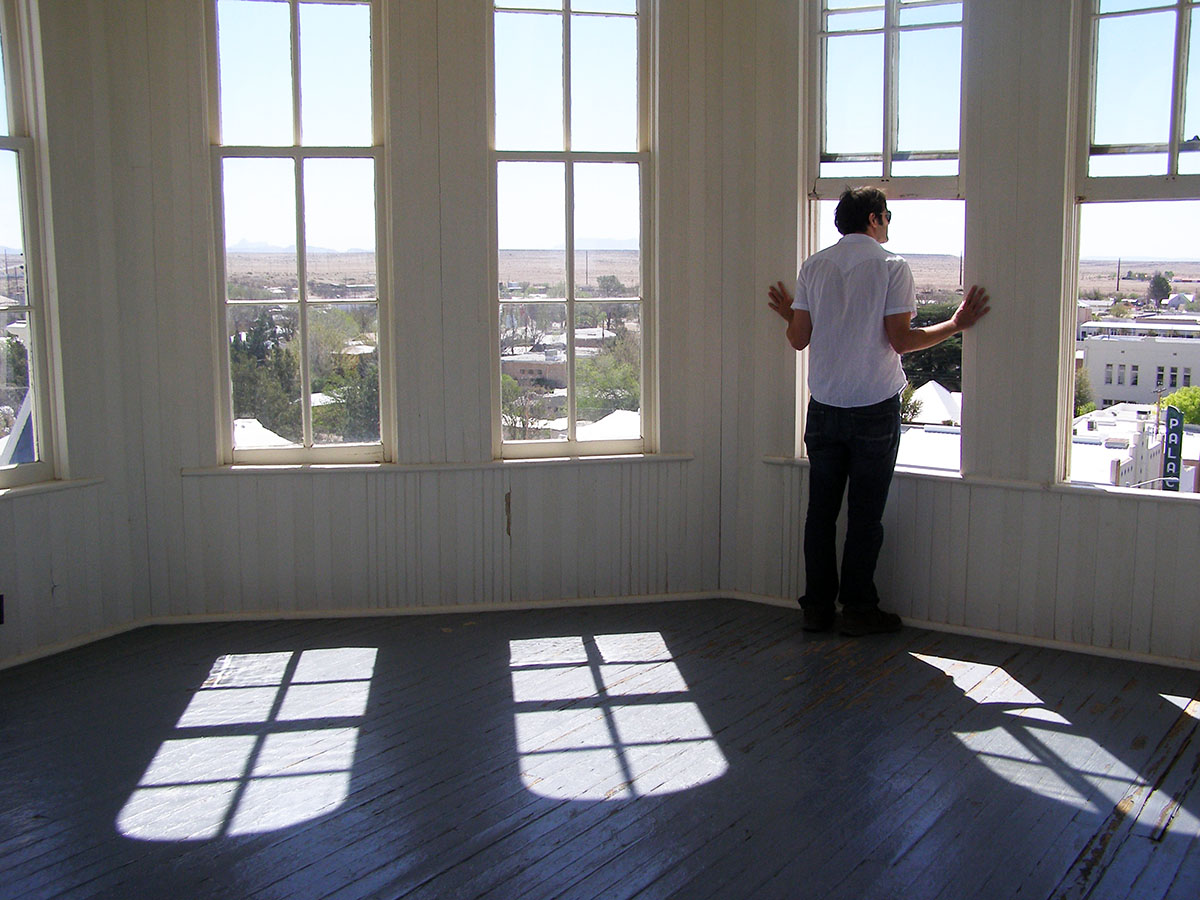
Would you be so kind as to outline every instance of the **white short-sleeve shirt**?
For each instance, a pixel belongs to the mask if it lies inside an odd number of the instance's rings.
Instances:
[[[839,242],[807,258],[799,272],[793,309],[807,310],[812,320],[808,383],[811,396],[822,403],[843,408],[873,405],[898,394],[907,382],[897,352],[889,345],[883,317],[916,310],[915,288],[911,270],[903,257],[888,252],[870,235],[856,233],[843,236]]]

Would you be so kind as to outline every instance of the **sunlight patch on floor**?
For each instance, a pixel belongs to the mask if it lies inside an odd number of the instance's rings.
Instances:
[[[235,654],[220,656],[176,723],[176,735],[163,742],[117,818],[117,830],[126,837],[152,841],[204,840],[226,835],[256,834],[284,828],[324,815],[340,806],[347,797],[361,719],[365,713],[377,651],[373,648],[330,648],[296,652]]]
[[[690,698],[689,688],[660,632],[643,632],[529,639],[510,641],[510,663],[515,711],[516,736],[523,783],[533,792],[556,799],[609,800],[668,794],[689,789],[719,778],[729,767],[699,707]]]

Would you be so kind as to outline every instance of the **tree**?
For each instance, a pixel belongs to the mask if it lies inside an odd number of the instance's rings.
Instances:
[[[501,416],[505,440],[527,440],[538,436],[536,423],[547,418],[549,414],[549,404],[541,391],[536,388],[524,391],[511,375],[502,374],[502,393]]]
[[[922,406],[922,402],[914,399],[914,389],[911,383],[907,383],[901,393],[901,421],[906,424],[914,422],[916,418],[920,413]]]
[[[959,391],[961,387],[962,335],[957,335],[933,347],[907,354],[902,357],[902,365],[909,382],[922,384],[928,381],[935,381],[950,391]],[[923,305],[918,308],[913,324],[918,327],[938,323],[950,317],[957,310],[958,302]]]
[[[1090,383],[1090,377],[1087,369],[1081,367],[1076,372],[1074,392],[1074,413],[1076,417],[1083,415],[1095,409],[1094,397]]]
[[[1165,299],[1170,295],[1171,289],[1170,280],[1160,272],[1155,272],[1150,281],[1148,289],[1148,298],[1157,302]]]
[[[627,289],[616,275],[601,275],[597,277],[597,286],[599,291],[602,296],[613,297],[625,296]]]
[[[580,420],[595,421],[619,409],[640,410],[640,387],[641,349],[638,337],[617,323],[617,336],[612,345],[594,357],[581,359],[577,363],[577,408]]]
[[[1188,386],[1180,389],[1163,398],[1163,406],[1174,406],[1180,410],[1186,424],[1200,425],[1200,386]]]

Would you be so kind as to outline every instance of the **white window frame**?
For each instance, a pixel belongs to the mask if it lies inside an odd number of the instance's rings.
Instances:
[[[1099,13],[1099,0],[1083,3],[1082,49],[1085,77],[1081,78],[1080,109],[1076,167],[1078,202],[1097,202],[1200,199],[1200,174],[1179,174],[1177,169],[1184,117],[1184,97],[1187,75],[1187,50],[1190,45],[1190,11],[1200,7],[1200,0],[1165,0],[1142,9],[1103,14]],[[1173,10],[1177,13],[1173,66],[1170,130],[1167,142],[1154,144],[1100,145],[1092,142],[1095,117],[1094,97],[1097,71],[1097,35],[1099,22],[1104,19],[1115,19]],[[1167,152],[1168,169],[1166,175],[1090,176],[1089,161],[1095,151],[1105,155],[1156,152]]]
[[[0,149],[17,153],[25,260],[26,300],[24,307],[16,307],[28,316],[32,363],[29,370],[36,460],[0,466],[0,490],[51,480],[60,476],[55,450],[55,426],[58,409],[51,381],[51,339],[52,277],[46,254],[49,243],[46,239],[49,221],[48,196],[41,173],[46,170],[46,150],[41,128],[37,56],[39,31],[35,5],[24,0],[0,0],[0,23],[3,27],[5,81],[8,96],[0,99],[8,105],[10,134],[0,137]]]
[[[900,0],[878,0],[873,4],[852,10],[857,13],[883,9],[885,19],[883,27],[845,32],[828,32],[826,24],[829,14],[824,0],[816,0],[818,8],[810,18],[808,57],[815,67],[808,81],[810,88],[808,110],[815,110],[815,118],[808,123],[810,139],[810,169],[805,180],[811,186],[810,199],[836,199],[846,187],[877,186],[885,190],[890,200],[913,199],[962,199],[964,117],[962,113],[965,66],[960,68],[959,146],[954,157],[932,151],[909,154],[908,159],[926,159],[957,158],[959,166],[957,175],[897,176],[892,174],[892,162],[897,151],[898,129],[897,81],[899,58],[899,37],[902,32],[933,30],[957,27],[965,33],[970,4],[964,3],[960,22],[900,26],[899,21]],[[841,155],[826,153],[824,146],[826,115],[826,38],[832,34],[883,34],[885,47],[883,117],[883,144],[879,152],[859,155]],[[820,177],[821,162],[877,161],[882,161],[881,175]],[[919,6],[953,5],[958,0],[929,0]]]
[[[293,144],[281,146],[223,145],[221,135],[217,12],[218,0],[208,0],[206,7],[208,38],[209,125],[211,149],[217,279],[217,332],[215,369],[218,373],[219,423],[224,464],[358,464],[391,461],[397,441],[393,399],[394,365],[391,341],[386,233],[386,164],[384,142],[384,81],[383,0],[285,0],[291,14],[291,44]],[[226,316],[227,312],[223,194],[223,161],[229,158],[292,159],[296,168],[296,238],[300,355],[303,446],[280,448],[235,448],[233,442],[233,403]],[[380,443],[341,445],[313,445],[310,379],[307,333],[307,306],[325,301],[307,299],[307,288],[304,222],[304,180],[301,173],[304,159],[372,159],[375,169],[376,296],[378,327],[380,430]],[[371,25],[372,142],[370,146],[322,146],[301,144],[301,87],[299,49],[299,7],[306,3],[365,5],[370,7]]]
[[[624,152],[571,151],[571,63],[570,20],[573,15],[613,16],[609,13],[571,12],[568,0],[564,0],[562,9],[505,7],[501,11],[489,2],[488,53],[488,144],[490,152],[490,286],[489,291],[491,338],[493,456],[498,459],[529,459],[649,453],[657,451],[656,339],[654,237],[652,210],[654,194],[652,159],[653,100],[655,75],[652,0],[636,0],[638,39],[638,149]],[[567,393],[568,436],[566,440],[504,441],[501,415],[501,360],[499,338],[501,302],[495,291],[499,280],[499,252],[497,186],[498,165],[504,162],[555,162],[564,164],[567,307]],[[586,162],[638,164],[639,172],[641,215],[640,254],[640,315],[642,366],[640,381],[642,438],[602,441],[576,440],[575,350],[574,345],[575,273],[573,164]],[[563,17],[563,151],[496,150],[495,136],[495,17],[496,11],[556,15]]]

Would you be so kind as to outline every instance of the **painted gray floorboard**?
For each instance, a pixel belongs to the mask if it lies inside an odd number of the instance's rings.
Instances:
[[[409,898],[840,897],[1048,897],[1113,813],[1112,801],[1147,777],[1156,749],[1172,750],[1180,713],[1159,695],[1196,697],[1200,674],[907,629],[899,635],[857,639],[802,634],[795,611],[729,601],[437,616],[159,627],[141,630],[0,673],[0,898]],[[154,840],[122,836],[115,823],[165,741],[283,733],[287,722],[205,729],[176,726],[218,656],[341,647],[378,648],[365,714],[326,721],[358,729],[343,796],[309,820],[285,826],[194,840]],[[560,696],[587,667],[521,669],[522,686],[538,699],[514,701],[510,641],[660,632],[671,658],[640,668],[632,657],[611,663],[633,693],[592,700]],[[1083,887],[1098,899],[1126,889],[1147,900],[1195,895],[1200,804],[1193,788],[1181,798],[1180,826],[1155,845],[1133,832],[1117,846]],[[636,778],[576,753],[521,754],[549,742],[593,746],[602,719]],[[271,816],[307,802],[302,778],[260,811]],[[913,653],[975,665],[961,686]],[[167,827],[196,809],[167,802],[147,827]],[[1066,724],[1011,715],[1026,705],[1061,715]],[[1023,747],[1045,754],[1040,766],[1008,759]],[[1179,766],[1196,765],[1195,743],[1177,748]],[[241,791],[259,787],[252,772],[231,778]],[[707,740],[720,758],[695,753]],[[1112,783],[1102,794],[1084,776]],[[570,799],[577,790],[612,798]]]

